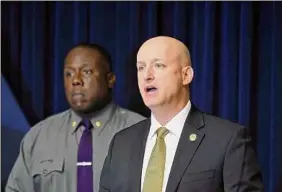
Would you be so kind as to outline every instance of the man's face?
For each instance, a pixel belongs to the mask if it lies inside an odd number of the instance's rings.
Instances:
[[[82,113],[88,113],[95,109],[95,107],[107,97],[109,93],[109,88],[113,87],[114,79],[114,74],[108,73],[108,69],[102,58],[102,57],[98,51],[88,48],[79,47],[70,51],[65,60],[64,69],[64,79],[65,93],[69,104],[74,111]]]
[[[188,83],[184,75],[183,71],[185,67],[182,66],[180,60],[178,53],[173,50],[169,44],[163,43],[158,44],[150,44],[140,48],[137,57],[138,84],[141,95],[146,106],[151,109],[169,104],[172,104],[183,98],[183,87],[187,85]]]

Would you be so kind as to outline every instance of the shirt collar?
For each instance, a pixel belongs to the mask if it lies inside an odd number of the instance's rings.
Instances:
[[[190,100],[189,100],[184,108],[175,116],[165,125],[161,125],[156,119],[152,113],[151,116],[151,125],[148,137],[149,139],[153,139],[152,138],[156,132],[156,130],[162,126],[166,127],[169,131],[169,132],[178,137],[180,137],[183,129],[184,124],[189,113],[191,108],[191,104]]]
[[[90,119],[94,129],[100,129],[102,131],[105,126],[110,120],[114,115],[113,114],[116,108],[116,104],[115,104],[112,102],[110,102],[106,107],[99,111],[94,113],[93,114]],[[78,126],[82,120],[82,117],[80,116],[71,109],[70,108],[71,112],[70,122],[72,129],[71,134],[72,132],[72,134],[77,131],[77,130],[79,126]]]

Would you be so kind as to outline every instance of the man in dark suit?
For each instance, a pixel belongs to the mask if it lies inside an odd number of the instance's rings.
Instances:
[[[220,191],[237,192],[263,191],[263,187],[261,175],[254,151],[250,145],[251,140],[245,127],[199,111],[190,101],[189,90],[189,85],[193,78],[193,71],[189,51],[185,45],[175,38],[161,36],[150,39],[143,44],[139,50],[137,56],[138,85],[145,105],[152,111],[151,118],[140,122],[116,134],[111,143],[108,154],[103,167],[100,184],[100,192],[108,191],[115,192],[199,192],[216,192]]]

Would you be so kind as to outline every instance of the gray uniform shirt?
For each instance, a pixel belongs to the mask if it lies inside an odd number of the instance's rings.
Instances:
[[[84,127],[78,125],[82,119],[70,109],[66,111],[48,118],[40,122],[30,129],[23,139],[21,143],[19,155],[11,172],[5,190],[7,192],[65,192],[76,192],[77,182],[77,165],[76,167],[78,146]],[[91,120],[94,127],[92,130],[93,140],[93,163],[94,191],[97,192],[99,188],[100,175],[110,142],[114,135],[121,130],[146,118],[145,117],[111,103],[99,113],[94,116]]]

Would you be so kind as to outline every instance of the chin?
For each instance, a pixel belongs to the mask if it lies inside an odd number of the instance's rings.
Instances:
[[[87,112],[87,108],[74,106],[72,108],[75,112],[79,113],[83,113]]]
[[[89,107],[90,106],[85,105],[81,103],[75,103],[77,104],[72,103],[71,106],[72,109],[76,112],[83,113],[87,111]]]
[[[159,102],[153,101],[148,101],[146,102],[145,103],[145,104],[149,109],[158,107],[159,106],[160,106]]]

